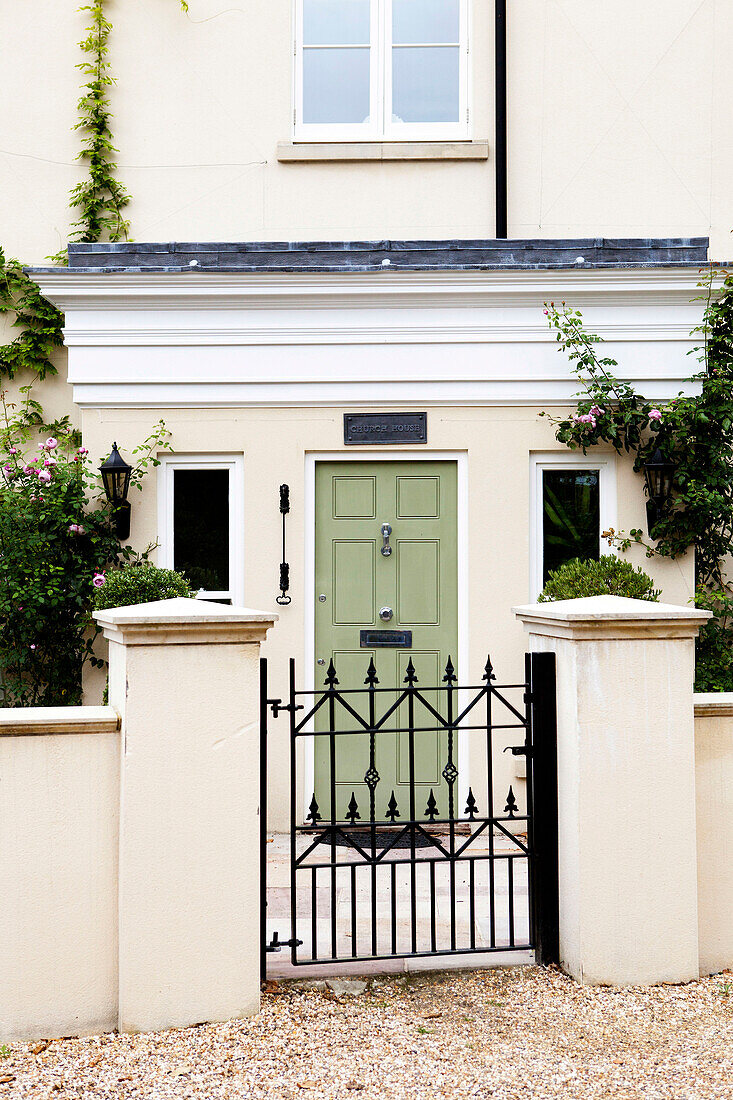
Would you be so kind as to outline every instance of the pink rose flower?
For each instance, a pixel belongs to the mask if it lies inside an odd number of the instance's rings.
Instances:
[[[29,648],[32,650],[34,650],[36,649],[36,645],[35,644],[31,644]]]
[[[80,455],[85,455],[89,453],[88,449],[84,447],[80,447],[82,448],[79,448],[77,453]]]
[[[31,466],[29,465],[24,465],[21,471],[25,474],[30,474],[34,472]]]
[[[658,422],[662,422],[662,414],[660,410],[655,408],[650,411],[648,415],[650,420],[654,420]]]
[[[597,405],[595,403],[590,410],[590,414],[596,417],[602,415],[605,411]]]
[[[49,451],[55,449],[58,445],[58,440],[53,437],[49,437],[43,445],[44,449],[49,450]]]
[[[50,471],[46,470],[40,470],[37,475],[39,481],[46,483],[50,482],[52,478]]]
[[[10,447],[8,453],[11,455],[16,455],[18,452],[17,448],[13,447]]]
[[[95,588],[101,588],[105,583],[105,577],[104,573],[96,573],[93,577],[92,583]]]

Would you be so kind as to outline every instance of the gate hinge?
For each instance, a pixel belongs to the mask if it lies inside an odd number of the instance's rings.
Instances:
[[[290,939],[286,941],[281,941],[279,938],[279,933],[274,931],[270,944],[266,944],[265,951],[268,953],[280,952],[283,947],[295,947],[300,946],[304,943],[302,940],[295,938]]]
[[[295,714],[293,713],[304,709],[304,705],[300,705],[293,703],[287,704],[283,704],[281,699],[267,699],[267,705],[271,707],[273,717],[277,718],[281,711]]]

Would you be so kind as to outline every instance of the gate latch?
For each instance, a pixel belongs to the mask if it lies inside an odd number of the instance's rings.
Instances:
[[[283,704],[281,699],[277,698],[278,699],[267,699],[267,705],[271,707],[273,717],[277,718],[281,712],[295,713],[297,711],[304,709],[304,705],[300,705],[293,703],[287,704]]]
[[[508,746],[502,751],[505,752],[510,751],[514,757],[525,756],[529,756],[533,753],[531,747],[526,745],[514,746]]]
[[[295,938],[284,941],[279,940],[279,933],[275,930],[270,943],[266,945],[265,950],[268,953],[280,952],[283,947],[295,947],[300,946],[304,943],[302,940]]]

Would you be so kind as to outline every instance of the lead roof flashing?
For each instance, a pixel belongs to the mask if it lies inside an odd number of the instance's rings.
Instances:
[[[138,243],[130,242],[70,244],[68,248],[68,268],[29,268],[29,273],[180,273],[191,272],[326,272],[531,270],[692,267],[707,265],[708,237],[688,238],[596,238],[500,240],[440,240],[348,242],[198,242]]]

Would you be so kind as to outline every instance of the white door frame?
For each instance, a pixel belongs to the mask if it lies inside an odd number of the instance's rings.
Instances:
[[[305,658],[304,690],[313,691],[315,686],[315,547],[316,525],[315,491],[316,467],[318,463],[351,462],[409,462],[442,461],[455,462],[457,466],[457,580],[458,646],[456,665],[460,678],[468,683],[469,654],[468,623],[468,456],[466,451],[422,451],[416,455],[415,450],[395,449],[391,451],[355,450],[351,452],[311,452],[305,454],[305,595],[306,605],[304,654]],[[303,760],[303,807],[308,805],[314,789],[314,747],[312,738],[308,738]],[[463,733],[457,737],[458,799],[467,798],[470,783],[463,764],[466,753]],[[302,808],[299,816],[305,816]]]

